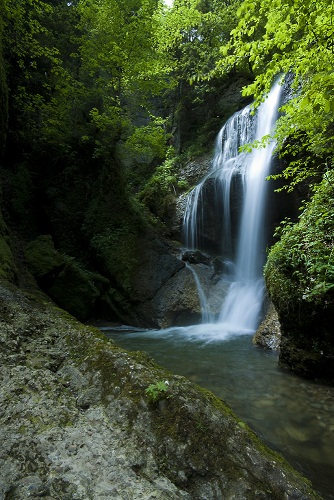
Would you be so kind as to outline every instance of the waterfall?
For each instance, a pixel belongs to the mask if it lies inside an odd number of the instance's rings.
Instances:
[[[253,149],[252,152],[239,151],[240,147],[270,134],[275,124],[282,86],[276,83],[267,98],[253,116],[250,105],[234,114],[226,123],[217,136],[213,163],[211,171],[188,195],[184,217],[183,232],[185,246],[189,249],[197,249],[206,250],[206,244],[203,238],[207,228],[207,208],[208,200],[204,201],[204,191],[211,182],[210,203],[216,204],[216,224],[220,229],[217,243],[226,269],[229,269],[229,275],[221,278],[230,282],[226,296],[222,298],[222,306],[216,322],[228,331],[254,331],[257,327],[263,302],[264,286],[262,271],[265,260],[265,220],[267,191],[266,178],[269,174],[272,155],[275,144],[272,140],[266,147]],[[202,323],[209,317],[207,303],[203,309]],[[203,292],[200,288],[200,283],[197,276],[196,282],[203,305]],[[238,209],[232,208],[236,204],[240,205]],[[195,266],[192,271],[196,275]]]

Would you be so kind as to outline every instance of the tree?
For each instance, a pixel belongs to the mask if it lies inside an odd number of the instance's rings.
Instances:
[[[202,134],[203,145],[199,137],[204,125],[217,116],[217,101],[221,96],[222,76],[212,75],[219,57],[219,49],[222,44],[228,42],[230,30],[236,25],[235,11],[241,0],[222,1],[214,0],[175,0],[172,8],[162,13],[157,35],[158,41],[158,50],[163,54],[173,85],[169,98],[172,118],[171,127],[174,135],[175,145],[179,151],[187,149],[192,142],[205,147],[212,139],[207,130]],[[216,130],[220,124],[215,124]]]
[[[65,121],[58,119],[60,114],[64,117],[59,108],[56,112],[56,104],[59,95],[66,87],[68,93],[69,83],[74,73],[73,69],[75,37],[76,13],[74,6],[64,1],[50,2],[39,0],[27,2],[23,0],[5,0],[4,15],[4,57],[6,61],[6,65],[8,84],[10,89],[9,142],[7,149],[10,153],[9,163],[14,162],[23,154],[27,160],[28,155],[37,156],[41,150],[48,150],[56,138],[60,139],[59,132],[64,126]],[[63,140],[59,140],[57,146],[54,151],[61,149]],[[63,123],[59,130],[59,122]]]
[[[217,66],[218,71],[226,72],[236,65],[250,64],[254,73],[254,82],[244,89],[244,95],[254,95],[257,104],[263,100],[274,80],[281,75],[292,74],[292,97],[282,108],[282,116],[278,123],[276,133],[279,148],[282,154],[289,155],[290,163],[283,173],[283,177],[289,179],[291,187],[309,177],[332,167],[334,152],[334,74],[332,70],[334,59],[333,3],[328,0],[315,1],[311,0],[275,0],[269,4],[263,0],[244,0],[237,12],[239,20],[237,27],[231,32],[232,38],[222,49],[222,56]]]
[[[81,77],[86,87],[91,89],[98,98],[96,105],[90,112],[90,118],[100,133],[96,143],[96,155],[105,155],[106,149],[114,148],[116,142],[125,140],[133,133],[137,134],[136,127],[151,125],[161,127],[161,123],[155,119],[155,98],[166,88],[166,72],[163,62],[155,50],[154,37],[157,19],[154,15],[159,6],[159,0],[128,0],[127,2],[118,0],[94,2],[89,0],[81,0],[78,6],[81,17],[80,25],[83,32],[80,54],[82,62]]]

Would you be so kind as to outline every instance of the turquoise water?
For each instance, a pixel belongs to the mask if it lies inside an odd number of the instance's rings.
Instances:
[[[150,355],[161,365],[176,374],[182,375],[210,390],[219,397],[225,400],[238,415],[247,422],[260,437],[272,448],[279,452],[298,470],[311,480],[315,489],[326,499],[334,499],[334,388],[323,386],[300,378],[278,368],[277,363],[278,354],[260,349],[252,345],[252,335],[248,332],[239,333],[222,331],[221,325],[197,325],[190,327],[161,330],[146,330],[123,327],[114,328],[105,326],[101,329],[107,336],[126,349],[146,351]]]

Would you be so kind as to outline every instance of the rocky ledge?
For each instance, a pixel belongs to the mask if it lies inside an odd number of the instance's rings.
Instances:
[[[70,500],[81,499],[199,499],[318,499],[307,481],[296,472],[277,454],[268,449],[246,425],[236,417],[224,402],[182,377],[175,376],[155,364],[145,353],[125,351],[106,339],[98,330],[81,324],[48,302],[1,284],[0,289],[1,398],[0,498],[8,500],[34,498]]]

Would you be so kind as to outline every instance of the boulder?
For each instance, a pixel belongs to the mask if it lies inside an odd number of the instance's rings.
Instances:
[[[173,375],[157,365],[145,353],[125,351],[106,339],[98,330],[81,324],[57,308],[32,296],[27,297],[18,290],[0,286],[0,377],[1,436],[0,459],[0,497],[21,500],[28,498],[50,498],[67,500],[106,499],[176,499],[237,500],[274,499],[315,500],[319,498],[308,482],[289,466],[281,456],[267,448],[245,423],[239,419],[223,401],[183,377]]]
[[[145,256],[138,268],[135,281],[137,293],[137,303],[133,304],[132,309],[140,319],[139,323],[153,327],[166,328],[173,326],[184,326],[201,323],[202,312],[201,295],[213,317],[220,313],[222,299],[227,291],[229,284],[223,278],[220,266],[215,261],[214,265],[211,257],[199,251],[191,251],[175,254],[177,249],[167,244],[153,240],[149,247],[146,240]],[[222,266],[222,270],[226,272],[226,266]]]
[[[201,308],[194,278],[190,269],[186,267],[182,267],[178,272],[170,277],[157,292],[151,300],[137,307],[139,314],[152,324],[161,328],[165,328],[176,325],[183,326],[199,323],[201,319]]]
[[[210,263],[212,259],[210,256],[203,253],[198,250],[187,250],[189,251],[185,251],[182,255],[182,261],[188,262],[192,264],[200,264],[198,263],[208,264]]]
[[[142,302],[153,298],[164,285],[172,277],[185,267],[178,254],[179,250],[167,243],[158,239],[154,233],[148,232],[143,237],[139,238],[137,245],[136,268],[132,281],[132,299],[141,301]]]

